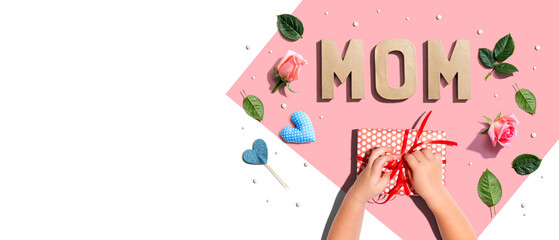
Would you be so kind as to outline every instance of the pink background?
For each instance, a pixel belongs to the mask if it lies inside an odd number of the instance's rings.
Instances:
[[[324,1],[303,1],[293,13],[304,23],[305,31],[301,40],[290,42],[276,33],[270,41],[227,93],[230,98],[242,106],[241,90],[259,97],[265,105],[264,125],[277,136],[284,126],[291,125],[290,115],[299,109],[310,116],[318,138],[314,144],[288,144],[336,184],[346,190],[352,183],[351,175],[356,170],[352,163],[354,155],[352,131],[361,128],[409,128],[424,111],[434,110],[425,129],[447,131],[447,139],[459,142],[459,147],[447,148],[447,188],[469,219],[479,236],[491,220],[489,209],[477,196],[477,181],[487,167],[500,179],[503,189],[503,198],[497,206],[498,212],[525,179],[511,168],[511,162],[518,154],[531,153],[542,158],[556,141],[559,129],[555,127],[554,113],[556,108],[555,91],[559,86],[554,74],[557,68],[553,56],[557,54],[555,24],[548,20],[554,18],[557,7],[552,3],[531,1],[514,3],[502,1],[466,1],[460,4],[443,1],[414,2]],[[416,47],[418,84],[416,93],[406,101],[392,102],[381,99],[372,88],[372,50],[381,40],[401,37],[410,40]],[[469,39],[471,43],[471,100],[456,103],[452,85],[441,89],[441,100],[425,102],[426,58],[425,42],[430,39],[440,39],[447,53],[456,39]],[[334,38],[340,52],[351,38],[365,39],[365,98],[359,101],[349,99],[348,82],[335,89],[335,99],[328,101],[319,99],[320,46],[319,41],[324,38]],[[427,219],[409,197],[400,197],[384,205],[367,205],[367,210],[404,239],[429,239],[434,236]],[[509,33],[513,36],[516,46],[515,52],[506,62],[513,64],[521,71],[511,76],[492,75],[487,81],[482,80],[489,71],[480,64],[477,57],[478,47],[493,49],[496,40]],[[482,115],[494,117],[500,112],[516,114],[520,121],[519,136],[509,148],[493,148],[487,136],[478,133],[487,127]],[[271,92],[275,84],[272,69],[288,50],[293,50],[304,56],[309,63],[303,70],[299,80],[290,85],[296,94],[287,91]],[[518,108],[514,99],[513,83],[533,91],[538,101],[536,115],[532,116]],[[391,53],[388,60],[389,82],[395,87],[399,81],[399,59]],[[288,104],[286,110],[279,107],[283,103]],[[538,133],[536,138],[529,137],[532,132]],[[534,50],[535,45],[541,45],[539,52]],[[483,29],[483,35],[476,34],[478,29]],[[441,20],[434,18],[439,14],[443,16]],[[352,25],[357,20],[358,28]]]

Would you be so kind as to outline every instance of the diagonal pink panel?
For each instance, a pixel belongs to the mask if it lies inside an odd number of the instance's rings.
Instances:
[[[409,128],[424,111],[434,110],[426,129],[447,131],[448,139],[459,142],[459,147],[449,148],[447,154],[447,188],[470,220],[479,236],[491,220],[489,209],[477,197],[477,181],[487,167],[501,180],[504,195],[496,210],[505,204],[525,179],[511,170],[511,162],[518,154],[531,153],[543,157],[557,140],[559,130],[556,126],[556,94],[559,84],[554,74],[557,68],[554,57],[559,51],[554,23],[545,18],[556,15],[553,1],[537,3],[533,1],[509,3],[493,1],[467,1],[459,5],[446,1],[411,1],[407,3],[392,1],[373,3],[369,1],[312,1],[304,0],[293,14],[300,18],[305,27],[304,38],[294,42],[288,41],[277,33],[226,94],[242,107],[241,89],[259,97],[265,105],[265,117],[261,123],[278,136],[284,126],[291,125],[290,116],[296,110],[304,111],[310,116],[317,134],[317,141],[309,144],[288,144],[296,151],[340,187],[351,184],[352,160],[353,130],[361,128]],[[417,92],[406,101],[390,102],[380,99],[372,88],[372,50],[379,41],[392,38],[409,39],[416,46],[418,86]],[[426,59],[425,42],[429,39],[440,39],[447,53],[456,39],[469,39],[471,43],[471,100],[463,102],[454,101],[452,85],[441,89],[441,99],[435,102],[425,101]],[[349,100],[347,82],[335,88],[335,99],[326,102],[319,98],[320,47],[319,41],[324,38],[333,38],[341,51],[349,39],[360,38],[365,39],[365,98],[359,101]],[[368,205],[366,209],[404,239],[432,239],[434,234],[428,221],[421,210],[421,202],[416,204],[408,197],[399,197],[385,205]],[[516,44],[515,53],[506,61],[515,65],[521,71],[509,77],[492,75],[487,82],[482,80],[489,71],[478,62],[477,51],[480,47],[492,48],[497,40],[508,33],[512,34]],[[510,148],[492,148],[487,135],[477,134],[486,127],[482,115],[495,116],[501,111],[505,114],[515,113],[521,122],[519,138],[515,140]],[[310,62],[302,71],[301,79],[291,85],[298,93],[280,91],[274,94],[270,93],[275,84],[272,68],[288,50],[293,50],[303,55]],[[538,100],[537,113],[533,117],[515,106],[513,83],[533,91]],[[399,60],[394,54],[388,58],[390,83],[397,86],[399,79]],[[540,51],[533,50],[535,45],[541,45]],[[483,29],[483,35],[477,35],[477,29]],[[529,137],[532,132],[538,133],[536,138]],[[280,107],[282,103],[288,104],[286,110]],[[438,14],[443,15],[441,20],[435,19]],[[359,22],[358,27],[353,27],[353,22]]]

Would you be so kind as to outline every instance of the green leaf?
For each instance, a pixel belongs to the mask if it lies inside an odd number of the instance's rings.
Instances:
[[[288,14],[277,15],[277,25],[280,32],[284,37],[290,40],[294,41],[299,39],[303,36],[304,28],[302,22],[296,17],[292,15]]]
[[[485,116],[481,116],[484,117],[487,121],[490,126],[492,122],[492,120],[491,119]]]
[[[490,128],[486,129],[483,131],[479,133],[485,134],[488,133],[489,129]]]
[[[496,120],[500,118],[501,116],[501,111],[495,119]]]
[[[540,165],[542,160],[536,156],[531,154],[522,154],[517,157],[513,160],[512,166],[517,173],[521,175],[526,175],[530,174],[538,169]]]
[[[492,68],[495,66],[496,62],[495,58],[493,56],[493,52],[490,50],[486,48],[480,48],[479,51],[478,55],[481,62],[487,67]]]
[[[507,63],[500,63],[495,66],[495,71],[499,72],[500,73],[507,74],[511,74],[515,72],[518,72],[518,70],[514,65]]]
[[[247,114],[255,119],[259,120],[263,120],[264,111],[264,107],[263,104],[259,98],[253,95],[249,95],[243,99],[243,107],[245,111]]]
[[[478,195],[485,204],[490,207],[496,205],[500,201],[502,194],[502,190],[501,185],[499,181],[493,173],[492,173],[487,169],[482,175],[479,180],[477,189],[478,191]]]
[[[519,89],[521,90],[517,91],[515,97],[517,105],[523,110],[531,114],[535,114],[536,108],[536,99],[533,93],[527,89]]]
[[[495,59],[499,62],[503,62],[513,54],[515,47],[515,45],[513,39],[510,34],[508,34],[499,40],[496,44],[493,51]]]

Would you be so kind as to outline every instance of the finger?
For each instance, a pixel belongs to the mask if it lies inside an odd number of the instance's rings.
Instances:
[[[372,175],[374,180],[375,179],[381,176],[382,171],[382,167],[385,166],[389,161],[396,160],[397,160],[402,156],[398,155],[385,155],[376,159],[373,164],[371,170],[373,175]]]
[[[440,153],[436,153],[434,156],[436,161],[439,163],[442,162],[442,155]]]
[[[373,164],[374,160],[378,158],[388,152],[392,152],[393,151],[392,148],[386,147],[380,147],[373,150],[372,151],[368,161],[367,167],[369,167]]]
[[[420,151],[415,151],[413,153],[412,151],[412,155],[419,161],[417,162],[426,162],[427,160],[424,154]]]
[[[424,155],[427,160],[433,160],[435,159],[432,150],[433,152],[433,150],[429,148],[425,148],[420,151],[424,154]]]
[[[388,186],[390,179],[390,173],[382,173],[381,180],[379,182],[379,186]]]
[[[405,160],[412,170],[416,169],[419,165],[419,161],[417,160],[413,154],[407,154],[402,158]]]

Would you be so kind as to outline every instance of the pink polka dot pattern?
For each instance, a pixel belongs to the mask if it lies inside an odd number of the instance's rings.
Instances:
[[[384,146],[388,146],[395,149],[395,153],[400,152],[405,132],[405,130],[399,129],[359,129],[357,136],[357,175],[366,167],[370,155],[373,148]],[[429,148],[433,150],[433,153],[440,153],[442,156],[442,182],[445,186],[446,160],[446,145],[442,144],[423,144],[417,149]],[[446,140],[446,132],[442,131],[436,131],[424,130],[419,139],[418,142],[422,142],[432,140]],[[417,134],[417,130],[411,130],[408,134],[408,139],[405,150],[408,151],[415,140]],[[384,193],[388,193],[391,189],[395,187],[398,173],[390,182],[388,186],[384,189]],[[402,188],[398,190],[398,195],[406,195]],[[411,190],[411,195],[417,195],[412,186],[409,186]],[[383,172],[387,172],[387,169],[383,168]],[[406,173],[403,174],[407,178]]]

